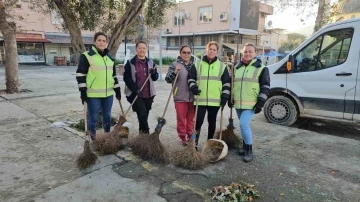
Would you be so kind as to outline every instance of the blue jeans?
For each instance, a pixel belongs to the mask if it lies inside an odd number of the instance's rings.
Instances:
[[[104,131],[105,132],[110,132],[111,123],[111,111],[113,103],[113,96],[108,96],[110,97],[102,98],[87,98],[88,118],[88,129],[92,134],[96,134],[96,128],[98,116],[100,108],[101,108],[102,112],[102,120]]]
[[[239,119],[242,139],[244,140],[245,144],[247,144],[251,145],[252,143],[252,132],[250,127],[250,123],[254,114],[254,110],[248,109],[236,109],[237,115]]]

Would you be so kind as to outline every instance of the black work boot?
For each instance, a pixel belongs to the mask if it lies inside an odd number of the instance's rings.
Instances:
[[[243,143],[242,148],[239,148],[237,152],[239,156],[240,155],[244,155],[245,153],[245,143],[243,139]]]
[[[198,133],[196,134],[196,138],[195,141],[196,145],[195,148],[197,152],[198,150],[198,143],[200,135],[200,133]]]
[[[244,162],[248,162],[252,161],[253,158],[252,145],[247,145],[246,143],[245,148]]]

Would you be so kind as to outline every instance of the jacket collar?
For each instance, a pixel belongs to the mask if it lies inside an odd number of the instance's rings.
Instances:
[[[103,57],[106,56],[111,57],[109,58],[113,59],[111,55],[110,56],[109,51],[106,47],[104,50],[102,54],[100,54],[94,45],[92,45],[89,50],[89,53],[87,53],[91,56],[95,55],[96,54],[97,54]]]
[[[130,61],[131,64],[135,65],[136,64],[136,60],[137,56],[136,54]],[[149,62],[149,58],[145,57],[146,62]]]
[[[218,60],[217,56],[215,56],[215,58],[210,62],[207,57],[207,55],[204,55],[202,59],[202,61],[203,61],[211,65],[212,64]]]
[[[236,65],[236,69],[238,69],[243,66],[253,66],[257,68],[261,67],[262,66],[262,62],[261,59],[253,59],[248,65],[244,63],[241,61],[237,64]]]

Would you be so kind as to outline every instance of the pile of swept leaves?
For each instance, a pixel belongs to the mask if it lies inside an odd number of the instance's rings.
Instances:
[[[213,197],[212,198],[213,201],[236,202],[250,202],[259,197],[258,191],[254,188],[254,185],[249,185],[245,183],[239,182],[241,183],[233,183],[229,186],[217,186],[213,188],[210,192],[210,193]]]
[[[76,123],[69,126],[79,131],[85,131],[85,128],[84,119],[81,119]],[[98,117],[97,123],[96,125],[96,129],[101,129],[103,127],[102,120],[102,115],[100,110]],[[111,117],[111,126],[113,126],[117,123],[117,119],[113,117]]]

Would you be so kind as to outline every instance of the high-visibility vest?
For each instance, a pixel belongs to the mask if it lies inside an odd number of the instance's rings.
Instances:
[[[222,90],[222,84],[221,77],[224,72],[226,69],[224,64],[219,60],[218,60],[211,64],[206,63],[208,62],[202,61],[201,60],[200,65],[197,65],[198,81],[197,81],[199,89],[201,90],[201,92],[198,99],[198,105],[201,106],[220,106]],[[194,103],[195,105],[196,103],[196,98]],[[201,72],[200,70],[201,67]],[[200,81],[200,86],[199,84]]]
[[[255,59],[250,62],[248,66],[243,65],[239,68],[235,70],[234,86],[233,90],[234,98],[234,108],[239,109],[253,109],[257,101],[260,89],[259,78],[260,75],[264,67],[262,64],[260,67],[255,67],[254,64],[257,60]]]
[[[114,94],[113,87],[114,87],[113,68],[114,63],[112,59],[106,55],[106,56],[102,57],[98,52],[94,46],[93,48],[96,54],[90,56],[87,51],[83,53],[86,57],[90,65],[86,78],[87,93],[87,97],[94,98],[101,98],[108,97]]]

